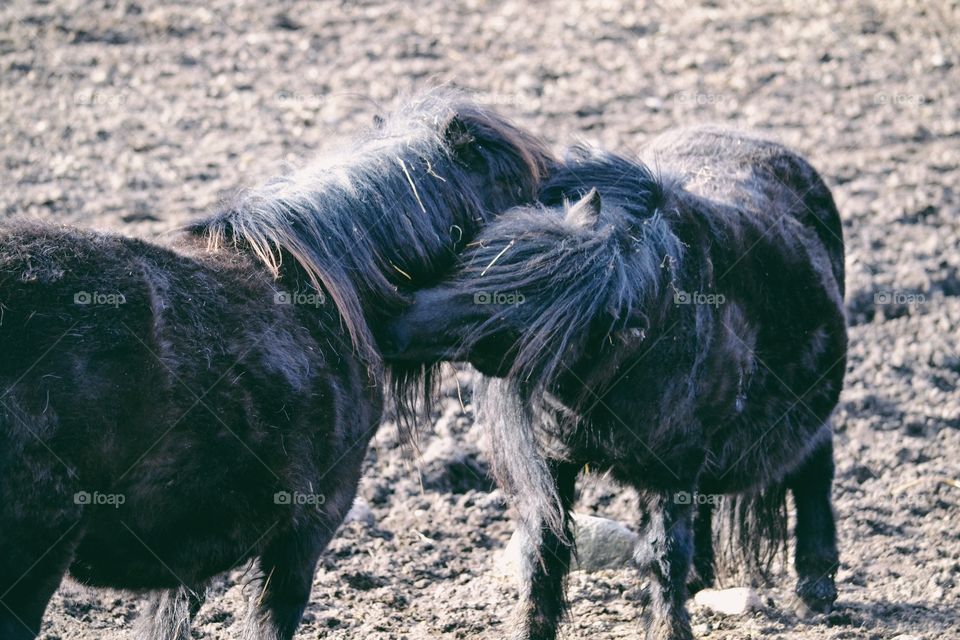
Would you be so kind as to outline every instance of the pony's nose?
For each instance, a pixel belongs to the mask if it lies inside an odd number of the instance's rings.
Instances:
[[[410,332],[405,329],[402,322],[398,320],[391,320],[384,328],[379,339],[382,355],[387,360],[394,359],[398,359],[409,350],[411,339]]]

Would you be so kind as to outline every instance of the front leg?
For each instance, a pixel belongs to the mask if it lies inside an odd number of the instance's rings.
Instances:
[[[575,484],[579,469],[575,464],[564,462],[551,462],[551,470],[563,508],[563,530],[566,540],[561,539],[546,524],[546,516],[542,513],[520,514],[520,524],[518,531],[521,540],[520,583],[520,599],[515,615],[513,640],[555,640],[557,633],[557,627],[567,608],[564,590],[564,582],[569,569],[572,545],[572,536],[570,524],[570,511],[574,500]]]
[[[642,503],[641,536],[635,552],[635,559],[641,572],[650,579],[648,625],[646,633],[647,640],[689,640],[693,638],[685,603],[687,592],[686,581],[694,555],[694,539],[693,528],[694,510],[690,499],[678,499],[679,496],[692,496],[694,492],[692,488],[688,493],[657,492],[644,494]]]
[[[831,504],[831,488],[834,470],[832,440],[827,440],[816,448],[794,473],[788,477],[787,484],[793,494],[796,507],[796,524],[795,531],[796,543],[795,566],[798,577],[796,592],[806,605],[816,612],[829,612],[837,596],[834,579],[839,563],[834,516]]]

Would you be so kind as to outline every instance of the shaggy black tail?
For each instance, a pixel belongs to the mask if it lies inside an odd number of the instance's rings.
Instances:
[[[170,640],[189,640],[191,636],[190,629],[191,618],[199,609],[205,597],[203,591],[195,592],[182,586],[178,588],[152,593],[139,618],[135,635],[138,640],[153,640],[159,638]]]
[[[785,484],[779,483],[752,493],[725,496],[714,516],[713,541],[717,586],[731,586],[749,584],[757,586],[770,583],[775,571],[783,568],[786,563],[788,540],[788,515]]]

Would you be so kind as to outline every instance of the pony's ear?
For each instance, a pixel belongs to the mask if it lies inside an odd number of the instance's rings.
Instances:
[[[475,137],[471,131],[466,121],[457,114],[447,124],[443,136],[450,148],[458,155],[468,150],[471,144],[475,141]]]
[[[567,206],[565,214],[565,221],[575,226],[586,228],[592,228],[598,223],[602,205],[601,198],[599,193],[596,188],[592,188],[588,193],[575,203]]]

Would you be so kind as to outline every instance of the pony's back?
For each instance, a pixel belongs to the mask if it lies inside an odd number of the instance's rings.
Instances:
[[[784,145],[755,134],[709,126],[671,130],[660,135],[643,148],[640,155],[645,162],[656,167],[665,183],[674,183],[693,194],[774,220],[783,215],[790,215],[814,230],[828,256],[833,276],[842,297],[844,293],[844,245],[840,216],[830,191],[818,173],[806,159]]]

